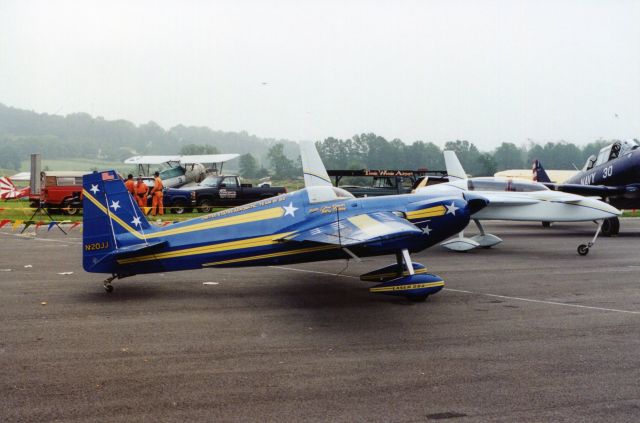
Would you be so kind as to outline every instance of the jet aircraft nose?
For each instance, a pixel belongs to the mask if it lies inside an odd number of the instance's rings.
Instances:
[[[469,211],[470,215],[472,215],[479,211],[485,207],[489,204],[489,200],[485,197],[471,192],[466,192],[462,194],[464,198],[467,202],[467,207]]]

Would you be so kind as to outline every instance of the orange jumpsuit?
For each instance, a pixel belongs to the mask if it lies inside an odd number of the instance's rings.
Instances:
[[[135,190],[136,194],[135,197],[138,205],[144,213],[144,209],[147,205],[147,198],[148,186],[142,181],[138,181],[135,186]]]
[[[127,179],[125,182],[125,186],[130,193],[131,195],[135,195],[135,183],[133,179]]]
[[[160,177],[156,177],[154,180],[154,185],[151,191],[152,197],[153,195],[152,202],[152,215],[155,216],[158,214],[162,215],[164,214],[163,197],[163,191],[162,193],[163,186],[162,181]]]

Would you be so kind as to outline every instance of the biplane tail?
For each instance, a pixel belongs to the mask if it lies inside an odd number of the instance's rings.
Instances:
[[[117,266],[116,258],[121,255],[144,250],[155,246],[159,243],[148,243],[145,235],[158,230],[152,227],[126,188],[123,182],[116,172],[112,171],[94,172],[83,177],[83,267],[87,272],[108,273],[115,273]]]

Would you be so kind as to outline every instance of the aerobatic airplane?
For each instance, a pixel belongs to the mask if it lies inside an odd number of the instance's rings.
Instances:
[[[437,192],[441,190],[449,191],[452,187],[466,193],[474,192],[489,200],[489,205],[473,214],[472,218],[481,233],[471,238],[465,238],[463,233],[458,237],[443,243],[443,247],[456,251],[466,251],[477,247],[489,248],[503,241],[493,234],[486,234],[480,220],[497,220],[559,222],[597,221],[598,227],[592,240],[586,244],[581,244],[578,248],[579,255],[586,255],[594,244],[600,231],[603,220],[620,215],[620,211],[610,205],[596,199],[573,194],[551,191],[541,183],[492,177],[468,178],[454,151],[444,151],[445,161],[449,182],[435,185],[416,188],[417,193]]]
[[[445,192],[365,198],[356,198],[347,191],[333,187],[313,143],[301,143],[305,188],[294,192],[162,227],[151,226],[126,190],[115,171],[97,172],[84,176],[83,184],[83,268],[88,272],[112,274],[103,284],[107,292],[112,292],[112,280],[139,274],[222,267],[263,266],[385,255],[395,255],[397,262],[361,276],[361,280],[378,283],[370,292],[402,296],[418,302],[442,289],[444,282],[440,277],[427,273],[424,266],[411,260],[410,253],[423,250],[459,232],[468,224],[470,216],[486,206],[488,200],[473,193]]]
[[[640,209],[640,144],[635,140],[630,141],[618,141],[601,149],[598,155],[589,157],[583,169],[570,178],[560,184],[552,183],[542,165],[538,160],[534,161],[533,169],[534,179],[553,190],[588,196],[598,196],[608,203],[619,209]],[[619,220],[616,216],[605,221],[603,225],[603,235],[616,235],[619,231]]]

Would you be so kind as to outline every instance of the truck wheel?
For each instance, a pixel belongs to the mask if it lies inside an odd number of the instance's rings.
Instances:
[[[172,213],[177,214],[181,214],[188,213],[192,210],[191,209],[186,207],[186,201],[178,199],[174,201],[173,205],[171,208]]]
[[[65,215],[76,216],[74,215],[79,215],[81,211],[81,207],[76,202],[70,201],[64,201],[62,210]]]
[[[198,210],[201,212],[206,213],[210,213],[212,210],[212,204],[211,200],[207,199],[202,199],[198,204]]]

